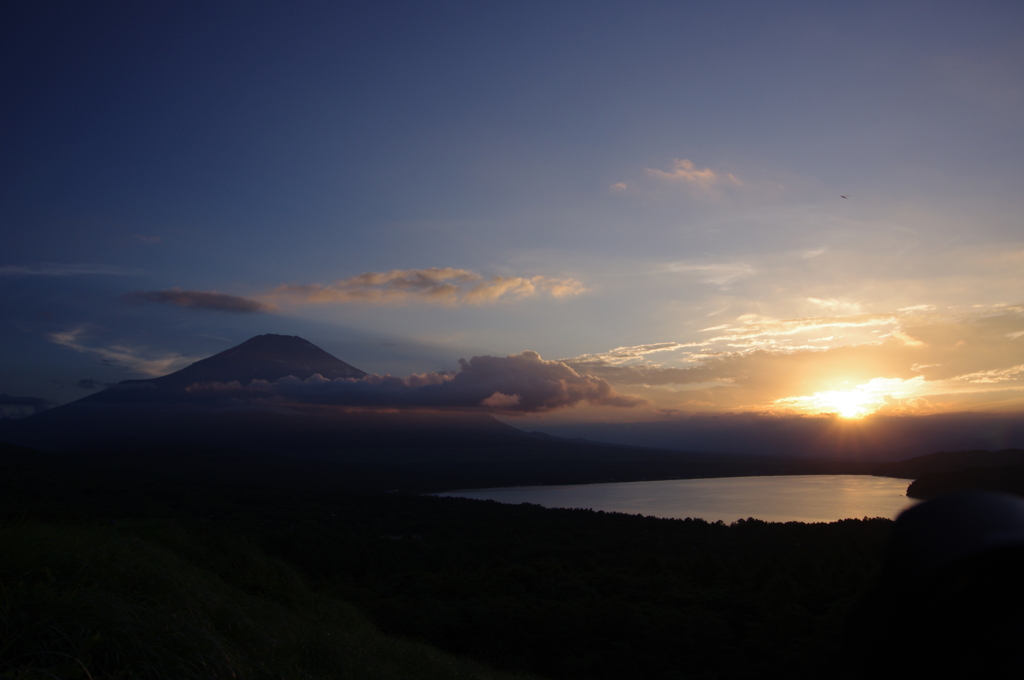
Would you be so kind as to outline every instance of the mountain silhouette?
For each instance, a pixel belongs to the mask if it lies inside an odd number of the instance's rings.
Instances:
[[[304,380],[318,374],[327,379],[350,378],[358,379],[367,376],[365,372],[340,360],[299,336],[264,334],[252,338],[239,345],[197,362],[166,376],[149,379],[125,380],[110,388],[85,397],[84,401],[115,401],[128,390],[135,395],[146,392],[145,388],[155,389],[162,393],[182,390],[194,385],[236,382],[243,386],[255,380],[272,382],[289,376]]]
[[[342,361],[300,337],[270,334],[264,334],[252,338],[235,347],[194,363],[183,369],[165,376],[149,380],[154,384],[178,387],[196,383],[237,381],[245,385],[253,380],[273,381],[290,376],[306,379],[316,374],[328,379],[365,377],[366,373]]]
[[[318,374],[325,379],[358,379],[368,375],[300,337],[268,334],[251,338],[241,344],[165,376],[149,379],[127,380],[76,401],[21,419],[0,422],[0,441],[47,451],[75,451],[196,446],[304,455],[331,452],[340,456],[359,448],[362,458],[368,449],[386,446],[406,448],[428,442],[472,439],[482,432],[518,437],[525,434],[483,413],[437,412],[406,412],[342,409],[256,399],[244,403],[217,390],[191,388],[213,384],[244,386],[260,381],[273,382],[290,376],[304,381]]]
[[[361,490],[386,489],[427,490],[531,484],[563,484],[699,476],[775,473],[792,463],[680,451],[671,452],[556,438],[524,432],[480,411],[339,407],[260,397],[260,381],[273,382],[288,378],[360,379],[367,374],[296,336],[262,335],[168,375],[144,380],[128,380],[79,400],[20,419],[0,420],[0,450],[17,452],[18,465],[31,460],[37,467],[98,466],[115,474],[140,472],[168,478],[214,481],[220,483],[296,484]],[[229,385],[230,390],[190,388],[212,384]],[[43,454],[28,454],[16,447],[27,447]],[[251,398],[236,398],[249,391]]]

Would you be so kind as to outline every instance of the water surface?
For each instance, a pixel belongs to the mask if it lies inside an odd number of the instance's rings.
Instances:
[[[516,487],[451,491],[436,495],[484,499],[513,504],[531,503],[553,508],[581,508],[669,518],[701,518],[711,522],[721,520],[729,524],[738,519],[754,518],[769,521],[829,522],[846,518],[881,517],[893,518],[916,501],[905,496],[910,480],[862,475],[793,475],[694,479],[556,486]]]

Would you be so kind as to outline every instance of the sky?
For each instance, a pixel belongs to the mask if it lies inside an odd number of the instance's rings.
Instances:
[[[374,376],[455,375],[475,357],[507,358],[505,366],[598,387],[527,410],[525,396],[497,391],[481,405],[533,429],[572,423],[663,420],[702,414],[774,414],[849,418],[975,412],[1024,413],[1024,5],[1012,2],[520,2],[232,3],[23,3],[2,22],[0,325],[0,411],[13,417],[77,399],[116,381],[165,374],[263,333],[298,335]]]

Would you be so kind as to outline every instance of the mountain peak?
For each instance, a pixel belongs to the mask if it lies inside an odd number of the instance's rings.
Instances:
[[[304,380],[315,374],[331,379],[342,378],[362,378],[366,373],[340,360],[301,337],[272,334],[257,335],[234,347],[202,360],[171,374],[156,379],[125,381],[121,384],[150,383],[161,388],[180,389],[196,383],[220,382],[225,383],[236,381],[244,385],[254,380],[274,381],[291,375]]]

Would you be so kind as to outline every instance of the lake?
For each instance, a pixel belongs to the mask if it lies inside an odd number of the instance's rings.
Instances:
[[[727,523],[750,517],[767,521],[829,522],[847,518],[880,517],[892,518],[917,502],[905,496],[910,480],[862,475],[792,475],[786,476],[733,477],[557,486],[516,487],[451,491],[435,495],[494,500],[511,504],[530,503],[553,508],[582,508],[668,518],[701,518],[710,522],[721,520]]]

